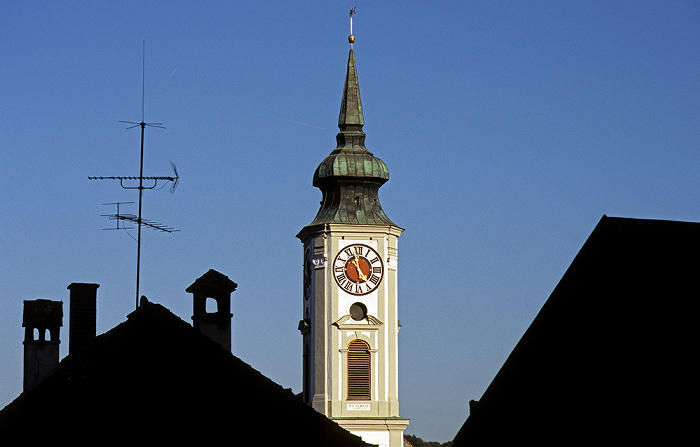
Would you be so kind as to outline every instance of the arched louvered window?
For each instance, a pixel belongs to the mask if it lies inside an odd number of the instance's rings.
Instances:
[[[348,345],[347,360],[347,368],[348,400],[370,400],[370,353],[368,344],[361,340],[354,340]]]

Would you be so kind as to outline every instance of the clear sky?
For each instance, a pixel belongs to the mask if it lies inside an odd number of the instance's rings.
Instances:
[[[143,230],[141,293],[191,322],[191,297],[184,289],[212,267],[239,283],[233,302],[233,353],[281,385],[301,391],[302,252],[296,233],[315,218],[321,194],[311,183],[315,167],[333,150],[348,51],[349,9],[354,6],[355,53],[365,120],[366,147],[388,165],[391,178],[379,191],[387,216],[406,230],[399,240],[400,392],[401,415],[411,420],[407,433],[438,442],[452,439],[468,415],[468,401],[480,397],[604,213],[610,216],[700,221],[700,4],[696,1],[458,1],[347,2],[13,1],[0,3],[0,128],[2,215],[0,242],[0,408],[20,394],[22,387],[22,301],[40,298],[64,300],[61,357],[68,353],[68,285],[73,282],[98,282],[98,334],[116,326],[135,308],[136,231],[109,231],[106,202],[137,201],[137,192],[122,190],[116,181],[90,181],[87,176],[138,175],[140,132],[118,122],[142,120],[142,47],[145,40],[145,120],[167,127],[146,129],[144,175],[170,175],[170,160],[176,164],[182,179],[174,196],[165,189],[144,193],[143,217],[181,229],[175,234]]]

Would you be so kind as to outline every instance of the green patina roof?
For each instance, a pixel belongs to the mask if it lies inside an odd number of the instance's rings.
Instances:
[[[350,49],[344,89],[339,118],[338,126],[342,129],[346,125],[356,125],[363,126],[364,122],[357,75],[354,52],[352,48]]]
[[[390,178],[387,165],[364,147],[365,134],[362,130],[364,123],[354,51],[351,47],[349,54],[344,88],[339,117],[338,126],[340,130],[336,137],[337,147],[320,164],[314,173],[313,184],[324,192],[320,210],[311,225],[331,223],[395,225],[386,215],[382,209],[378,199],[378,188]]]
[[[314,175],[314,186],[320,187],[320,183],[324,178],[343,177],[349,177],[375,179],[383,183],[389,179],[389,173],[386,164],[366,149],[362,151],[349,151],[338,150],[334,151],[321,162]]]

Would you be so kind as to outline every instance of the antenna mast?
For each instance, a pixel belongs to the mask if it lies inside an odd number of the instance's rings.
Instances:
[[[146,127],[155,127],[165,129],[161,123],[145,123],[145,41],[143,42],[142,69],[142,118],[140,123],[125,121],[118,121],[132,125],[126,129],[141,127],[140,156],[140,169],[138,177],[132,176],[87,177],[91,180],[119,180],[122,189],[137,189],[139,193],[138,208],[138,216],[120,213],[120,204],[133,202],[108,203],[104,205],[117,205],[117,212],[107,216],[112,220],[117,220],[117,229],[119,229],[119,220],[131,221],[137,224],[137,240],[136,297],[136,310],[139,306],[140,269],[141,259],[141,230],[144,225],[150,228],[169,233],[179,231],[156,222],[148,220],[142,218],[143,189],[155,189],[160,181],[173,182],[169,192],[174,193],[179,181],[179,177],[175,165],[171,164],[175,176],[143,176],[144,162],[144,136]],[[138,180],[138,186],[127,186],[124,181]],[[150,185],[144,186],[144,180],[148,181]]]

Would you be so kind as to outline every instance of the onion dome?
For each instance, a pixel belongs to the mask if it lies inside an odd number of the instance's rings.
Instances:
[[[364,122],[355,62],[354,50],[350,48],[346,76],[338,124],[340,130],[336,137],[337,147],[319,165],[314,174],[313,185],[321,189],[323,196],[320,210],[311,225],[330,223],[395,225],[384,213],[378,199],[378,188],[389,179],[388,169],[385,163],[365,148],[365,134],[362,130]]]

